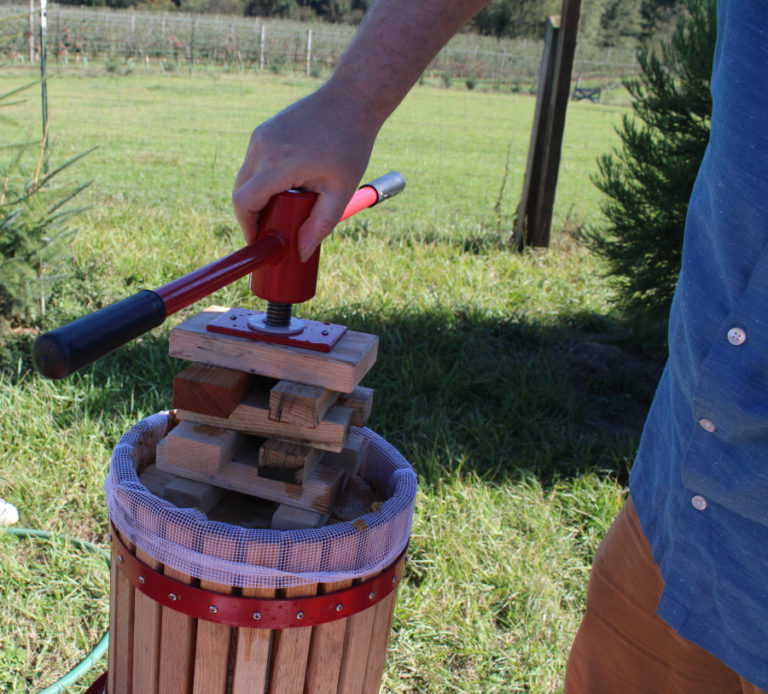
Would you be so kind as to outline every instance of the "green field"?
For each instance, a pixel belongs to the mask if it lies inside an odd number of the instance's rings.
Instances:
[[[597,155],[614,146],[622,109],[579,102],[570,105],[551,249],[516,254],[506,244],[520,191],[534,106],[532,97],[417,87],[384,128],[370,165],[370,177],[398,168],[409,182],[403,195],[342,225],[324,245],[317,297],[296,312],[380,335],[379,361],[363,382],[377,391],[370,426],[401,450],[416,468],[420,482],[407,577],[400,594],[384,692],[558,692],[569,644],[580,617],[592,552],[623,500],[627,474],[659,368],[631,350],[610,302],[611,290],[599,261],[578,244],[571,232],[583,224],[599,224],[599,193],[589,181]],[[95,181],[84,195],[90,208],[76,219],[80,232],[72,247],[71,277],[61,284],[42,325],[49,328],[146,287],[153,288],[241,246],[241,239],[228,198],[252,127],[317,85],[314,81],[244,72],[109,75],[93,66],[56,75],[48,84],[55,161],[99,145],[67,174],[72,181]],[[32,372],[28,354],[33,335],[18,330],[0,337],[0,495],[20,508],[20,525],[105,543],[107,532],[102,486],[114,442],[137,419],[170,406],[173,375],[183,366],[167,356],[168,329],[198,306],[64,382],[46,382]],[[105,628],[108,578],[104,564],[67,543],[41,544],[0,539],[0,598],[7,609],[0,627],[0,690],[11,693],[38,691],[74,665]],[[18,125],[4,125],[2,144],[40,133],[37,86],[24,102],[4,110]],[[254,306],[244,281],[205,300],[224,305]],[[0,93],[34,78],[34,72],[0,69]]]

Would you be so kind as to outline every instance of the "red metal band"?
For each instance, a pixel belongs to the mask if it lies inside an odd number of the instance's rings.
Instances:
[[[406,548],[391,566],[375,577],[346,589],[322,595],[292,598],[256,598],[222,594],[189,585],[163,575],[139,560],[129,551],[113,528],[112,541],[116,544],[119,568],[134,587],[161,605],[198,619],[240,627],[279,629],[312,626],[348,617],[362,611],[384,599],[392,592],[402,577]]]

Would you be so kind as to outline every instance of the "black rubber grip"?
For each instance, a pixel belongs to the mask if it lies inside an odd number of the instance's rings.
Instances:
[[[377,204],[396,195],[404,190],[406,183],[405,178],[398,171],[392,171],[367,183],[364,185],[372,187],[376,190],[378,197]]]
[[[134,295],[39,336],[33,346],[33,363],[42,375],[52,379],[60,379],[103,356],[164,322],[166,315],[165,303],[158,294],[150,290],[143,290]]]

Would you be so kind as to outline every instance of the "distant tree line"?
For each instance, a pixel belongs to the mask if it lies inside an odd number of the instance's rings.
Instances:
[[[59,0],[62,4],[112,7],[117,8],[137,7],[144,9],[271,17],[304,20],[320,20],[337,23],[358,23],[373,0]],[[660,27],[669,26],[682,4],[682,0],[585,0],[582,16],[582,37],[602,47],[621,46],[641,43],[655,35]],[[560,13],[561,0],[492,0],[472,21],[468,27],[482,34],[502,38],[535,38],[543,35],[546,17]]]

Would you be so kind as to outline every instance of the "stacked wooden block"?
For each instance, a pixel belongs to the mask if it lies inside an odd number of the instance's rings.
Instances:
[[[364,425],[371,411],[373,391],[359,383],[375,361],[378,339],[373,335],[348,331],[329,354],[206,331],[206,324],[225,310],[214,306],[171,330],[170,355],[193,362],[174,379],[173,405],[178,423],[156,449],[156,465],[144,469],[140,478],[152,492],[184,507],[194,506],[213,517],[225,520],[231,515],[232,499],[226,492],[236,492],[254,498],[246,516],[267,519],[275,529],[317,528],[330,519],[350,520],[372,509],[377,496],[356,474],[361,459],[362,437],[350,433],[350,427]]]

